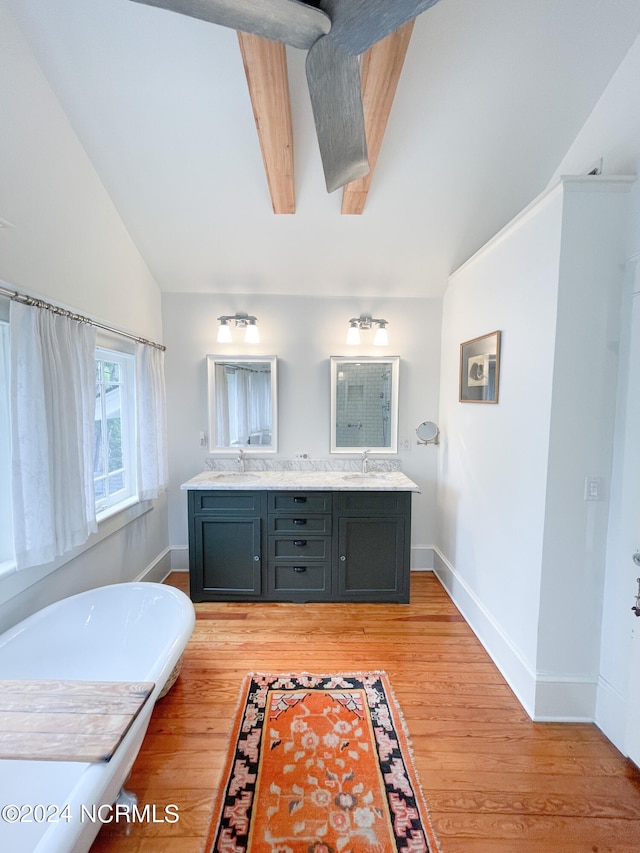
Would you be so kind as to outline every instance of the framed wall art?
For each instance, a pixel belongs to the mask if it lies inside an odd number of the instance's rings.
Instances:
[[[465,342],[460,345],[460,367],[459,402],[498,403],[500,363],[500,353],[501,331],[495,331],[486,335]]]

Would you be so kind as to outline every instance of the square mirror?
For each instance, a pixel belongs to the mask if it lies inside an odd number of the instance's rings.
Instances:
[[[277,452],[277,356],[260,356],[256,357],[207,355],[209,435],[209,452],[219,452],[242,449],[253,452]]]
[[[331,370],[331,453],[356,453],[368,448],[374,453],[397,453],[399,356],[358,358],[332,356],[330,360]]]

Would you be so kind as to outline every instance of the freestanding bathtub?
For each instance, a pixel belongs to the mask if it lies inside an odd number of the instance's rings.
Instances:
[[[193,630],[195,618],[193,605],[187,596],[172,587],[154,583],[134,582],[105,586],[69,597],[40,610],[0,636],[0,679],[63,679],[76,680],[156,682],[153,692],[109,762],[91,763],[63,761],[0,760],[0,850],[12,853],[86,853],[102,825],[91,817],[114,802],[128,775],[144,738],[156,699],[179,660]]]

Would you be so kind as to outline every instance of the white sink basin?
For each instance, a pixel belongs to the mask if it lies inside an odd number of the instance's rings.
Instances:
[[[220,482],[235,483],[247,483],[256,482],[260,479],[257,475],[249,473],[237,472],[218,472],[210,475],[212,480],[213,479]]]
[[[371,472],[373,473],[355,473],[343,475],[342,479],[346,481],[366,483],[385,483],[389,482],[391,478],[389,474]]]

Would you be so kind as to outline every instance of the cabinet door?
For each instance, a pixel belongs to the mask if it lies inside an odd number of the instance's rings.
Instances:
[[[253,597],[261,595],[261,517],[219,517],[198,515],[193,518],[193,547],[191,573],[192,587],[191,594],[194,601],[241,597]]]
[[[343,517],[338,520],[338,543],[337,578],[339,600],[353,599],[375,601],[408,601],[408,567],[405,563],[405,518]]]

